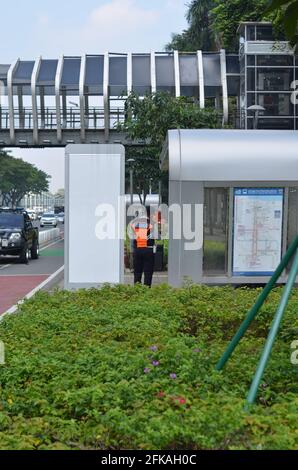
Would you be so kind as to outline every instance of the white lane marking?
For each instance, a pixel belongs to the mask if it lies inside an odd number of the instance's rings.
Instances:
[[[43,251],[48,248],[54,245],[60,243],[58,242],[64,241],[64,238],[60,238],[62,239],[59,239],[39,249],[40,252]],[[13,265],[11,264],[7,264],[9,265],[5,265],[1,267],[0,266],[0,270],[3,270]]]
[[[8,274],[2,277],[2,275],[0,278],[15,277],[31,277],[46,276],[50,276],[53,274],[51,273],[38,273],[36,274]]]
[[[0,322],[7,315],[13,314],[17,311],[19,306],[23,304],[25,300],[29,299],[34,296],[37,292],[43,288],[48,284],[64,270],[64,265],[61,267],[54,273],[48,278],[36,287],[30,292],[21,300],[16,304],[0,316]]]
[[[60,242],[64,240],[64,238],[60,238],[62,239],[59,239],[39,249],[39,251],[43,251],[48,248],[54,245],[59,243]]]

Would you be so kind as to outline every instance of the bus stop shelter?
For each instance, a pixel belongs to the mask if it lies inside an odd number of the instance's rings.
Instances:
[[[165,171],[169,170],[169,283],[174,286],[180,286],[187,280],[197,283],[212,284],[265,284],[270,278],[286,251],[288,246],[298,233],[298,134],[293,131],[234,130],[224,129],[218,130],[201,129],[197,130],[170,130],[160,159],[161,168]],[[202,241],[201,246],[189,249],[189,239],[185,234],[183,229],[185,221]],[[172,215],[178,207],[181,211],[182,225],[181,236],[177,237],[177,221]],[[285,271],[278,282],[286,282],[287,272]]]

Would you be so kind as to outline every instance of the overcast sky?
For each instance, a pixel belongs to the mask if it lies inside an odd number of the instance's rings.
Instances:
[[[62,54],[66,55],[99,54],[106,51],[115,52],[136,52],[163,51],[166,43],[170,40],[172,32],[181,32],[186,26],[185,16],[187,0],[43,0],[15,0],[10,2],[5,2],[1,7],[1,37],[5,39],[0,42],[0,62],[9,64],[17,58],[25,59],[34,59],[41,55],[45,58],[57,58]],[[28,150],[14,149],[13,154],[33,163],[52,176],[51,191],[55,191],[64,186],[64,151],[60,149]]]

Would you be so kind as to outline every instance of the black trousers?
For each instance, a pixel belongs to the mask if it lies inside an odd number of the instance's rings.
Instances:
[[[154,268],[154,254],[152,248],[136,248],[134,251],[134,283],[136,284],[142,282],[142,275],[144,272],[144,285],[151,287]]]

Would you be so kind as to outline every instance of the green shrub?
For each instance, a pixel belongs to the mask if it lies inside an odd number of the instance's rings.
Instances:
[[[214,366],[235,330],[258,295],[259,290],[190,286],[179,290],[160,285],[150,290],[142,287],[120,286],[113,288],[107,286],[100,290],[79,291],[74,293],[59,290],[53,294],[40,293],[33,299],[24,303],[17,315],[5,317],[0,326],[0,338],[6,346],[6,364],[0,367],[0,449],[272,449],[298,449],[297,418],[297,367],[290,364],[290,342],[298,338],[298,323],[297,319],[298,291],[293,294],[258,395],[258,403],[249,414],[243,411],[244,400],[281,293],[280,289],[275,289],[223,373],[214,372]]]

